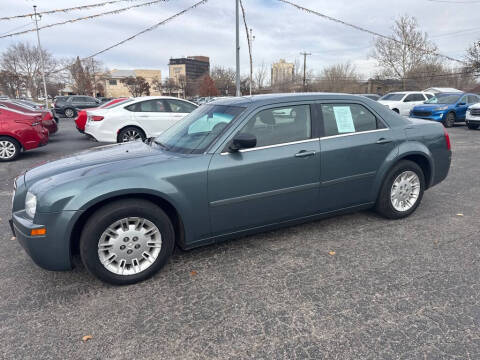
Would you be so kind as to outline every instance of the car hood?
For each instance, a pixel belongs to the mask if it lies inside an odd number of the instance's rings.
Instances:
[[[39,180],[65,173],[88,168],[103,167],[107,166],[112,167],[119,166],[118,162],[126,161],[130,159],[147,158],[154,156],[156,162],[166,160],[177,156],[175,154],[162,151],[160,148],[154,147],[140,141],[130,143],[101,146],[60,159],[42,164],[29,170],[25,174],[25,182],[29,186]],[[140,161],[136,161],[134,164],[140,163]]]
[[[438,108],[447,106],[450,107],[453,105],[449,104],[421,104],[423,105],[419,105],[415,106],[413,110],[424,111],[433,111]]]

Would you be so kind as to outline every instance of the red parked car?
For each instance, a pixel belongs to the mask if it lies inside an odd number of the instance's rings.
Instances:
[[[4,107],[0,107],[0,161],[10,161],[16,159],[22,150],[30,150],[48,144],[49,131],[42,126],[42,116],[39,114],[28,114]]]
[[[0,100],[0,107],[2,106],[25,113],[31,115],[42,115],[42,125],[48,130],[50,135],[55,133],[58,131],[58,127],[53,115],[50,110],[45,110],[41,109],[38,110],[28,106],[28,105],[20,103],[14,101],[4,100]]]
[[[80,110],[76,119],[75,120],[76,126],[78,131],[82,133],[84,133],[87,120],[87,110]],[[98,109],[107,108],[111,106],[120,102],[122,102],[128,99],[129,98],[117,98],[109,101],[96,108],[92,108],[88,109],[89,111]]]

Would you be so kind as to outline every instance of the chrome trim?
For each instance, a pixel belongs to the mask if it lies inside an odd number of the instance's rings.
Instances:
[[[333,138],[344,137],[348,136],[359,135],[369,133],[385,131],[390,130],[390,128],[383,128],[385,129],[368,130],[370,131],[355,132],[344,134],[343,134],[328,136],[320,138],[320,140],[330,139]]]
[[[320,186],[327,186],[334,185],[336,184],[354,180],[357,180],[373,176],[376,174],[376,170],[371,172],[363,173],[344,177],[330,180],[323,181]]]
[[[320,138],[311,138],[313,139],[309,139],[291,142],[271,145],[246,149],[242,149],[237,152],[246,152],[260,150],[290,145],[304,143],[316,141],[320,141]],[[225,155],[232,154],[231,152],[223,152],[219,155]]]

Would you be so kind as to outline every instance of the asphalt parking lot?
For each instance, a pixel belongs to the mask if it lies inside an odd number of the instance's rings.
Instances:
[[[107,286],[90,276],[80,264],[71,272],[48,272],[37,267],[12,237],[8,223],[13,178],[28,167],[84,149],[100,145],[78,134],[71,121],[61,119],[59,132],[47,147],[25,153],[17,162],[0,164],[0,358],[9,359],[254,359],[480,359],[480,162],[480,131],[469,131],[462,125],[449,130],[453,148],[453,160],[450,174],[444,182],[426,192],[421,205],[410,218],[389,222],[368,211],[333,218],[185,252],[179,251],[161,272],[148,281],[128,287]],[[84,335],[92,335],[92,340],[81,342]]]

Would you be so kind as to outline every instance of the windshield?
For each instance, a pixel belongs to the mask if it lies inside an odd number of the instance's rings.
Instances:
[[[437,94],[437,95],[426,101],[425,104],[453,104],[457,102],[461,95],[453,94]]]
[[[163,147],[168,151],[193,154],[199,154],[204,152],[212,143],[233,121],[245,108],[241,107],[220,105],[203,105],[192,112],[180,121],[165,131],[154,140],[155,143]]]
[[[379,100],[394,101],[401,101],[405,95],[405,93],[389,93],[380,98]]]

